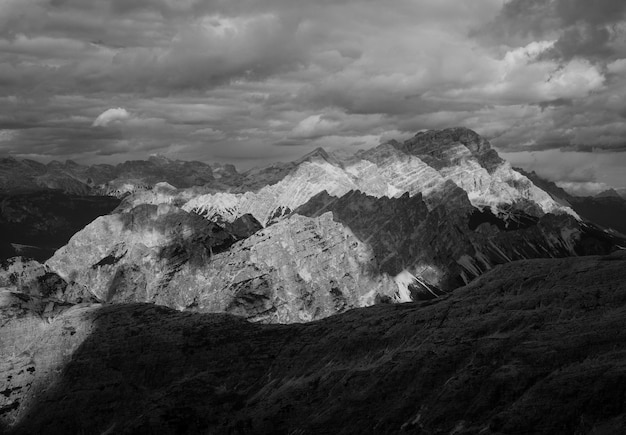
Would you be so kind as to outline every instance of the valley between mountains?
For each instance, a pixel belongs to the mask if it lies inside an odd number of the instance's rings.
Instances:
[[[11,159],[0,160],[2,251],[4,260],[0,272],[0,425],[9,434],[13,433],[115,433],[564,433],[617,433],[626,427],[626,350],[623,330],[626,298],[626,239],[619,226],[624,199],[576,199],[534,174],[511,168],[483,137],[465,127],[421,132],[403,143],[393,141],[344,157],[318,149],[298,160],[240,173],[233,166],[173,161],[158,156],[144,162],[85,167],[72,162],[43,164]]]

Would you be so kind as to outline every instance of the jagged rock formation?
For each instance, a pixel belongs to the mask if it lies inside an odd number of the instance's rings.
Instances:
[[[244,180],[254,176],[261,176],[262,183],[243,183],[240,188],[227,192],[212,192],[189,199],[190,195],[184,191],[171,192],[160,200],[167,203],[184,203],[183,209],[205,216],[208,220],[227,221],[249,213],[266,226],[285,216],[317,194],[324,191],[339,197],[352,190],[358,190],[374,197],[398,197],[407,192],[411,196],[421,193],[430,208],[439,205],[450,181],[465,190],[472,205],[479,208],[489,207],[496,214],[515,220],[518,213],[539,217],[546,213],[575,214],[569,207],[563,206],[500,158],[487,142],[473,131],[463,128],[421,133],[402,144],[393,141],[353,156],[341,159],[318,149],[292,164],[284,164],[271,167],[265,171],[253,171],[245,175]],[[143,196],[127,198],[126,210],[145,201]],[[249,185],[259,188],[242,193],[236,192]],[[264,183],[272,183],[260,187]]]
[[[441,290],[448,291],[471,281],[496,265],[516,260],[530,258],[574,256],[581,254],[609,253],[612,245],[608,234],[604,237],[569,215],[545,215],[540,218],[530,216],[512,221],[499,218],[488,209],[480,211],[471,205],[465,191],[452,185],[448,190],[448,194],[440,205],[430,210],[420,196],[409,197],[408,193],[399,198],[374,198],[359,192],[351,192],[338,199],[322,192],[294,212],[313,217],[330,211],[336,221],[351,229],[360,240],[366,241],[372,248],[381,272],[393,276],[407,272],[423,282]],[[601,245],[594,245],[590,240],[597,240]]]
[[[421,133],[403,144],[392,142],[341,160],[318,149],[292,164],[279,165],[263,174],[265,179],[277,182],[246,193],[218,192],[197,194],[207,188],[179,189],[162,182],[152,190],[127,197],[113,215],[100,218],[80,232],[46,264],[68,282],[78,282],[101,300],[117,302],[152,302],[183,310],[234,313],[261,322],[292,322],[309,321],[383,300],[402,302],[437,297],[472,280],[501,263],[519,259],[608,253],[622,241],[580,222],[572,210],[561,205],[502,160],[478,134],[464,128]]]
[[[381,276],[368,245],[361,242],[344,226],[333,221],[330,214],[314,218],[295,216],[264,230],[252,216],[246,215],[222,226],[168,205],[142,205],[130,211],[99,218],[72,238],[67,246],[59,250],[46,264],[68,282],[74,282],[88,289],[101,300],[109,302],[152,302],[180,309],[209,312],[231,312],[257,321],[272,322],[300,322],[325,317],[355,307],[373,305],[377,298],[402,299],[394,282],[389,276]]]
[[[59,308],[50,315],[42,313],[41,306],[13,296],[2,296],[0,354],[8,356],[0,361],[0,420],[9,434],[60,433],[304,433],[453,433],[476,434],[542,433],[557,434],[588,433],[623,433],[626,429],[626,407],[623,399],[626,386],[626,331],[622,325],[626,304],[626,285],[623,279],[626,258],[621,251],[610,256],[526,261],[503,264],[447,297],[433,302],[385,305],[355,310],[311,324],[257,325],[229,315],[184,313],[153,305],[81,305]]]
[[[0,265],[0,291],[16,294],[22,294],[38,300],[44,299],[57,304],[92,302],[98,301],[86,288],[73,282],[69,283],[53,272],[47,267],[36,261],[19,257],[15,257],[3,261]]]
[[[605,190],[593,196],[596,198],[621,198],[620,194],[615,190],[615,189],[612,188]]]
[[[420,133],[402,144],[396,143],[396,148],[418,157],[441,173],[444,178],[452,181],[467,192],[471,203],[480,208],[488,205],[494,212],[503,213],[512,208],[537,216],[547,213],[562,213],[568,210],[555,202],[548,194],[537,187],[526,177],[512,169],[510,165],[499,157],[496,151],[491,148],[489,142],[471,130],[464,128],[452,128],[439,131],[429,131]]]
[[[499,219],[488,211],[480,212],[471,205],[463,189],[450,184],[443,204],[430,210],[420,195],[395,198],[376,198],[354,191],[336,199],[325,192],[316,196],[289,216],[264,229],[250,214],[218,224],[170,205],[141,205],[131,210],[99,218],[76,235],[45,264],[68,282],[74,282],[90,290],[98,299],[109,302],[152,302],[183,310],[234,313],[255,321],[288,323],[316,320],[351,308],[372,305],[377,301],[404,302],[437,297],[475,278],[498,264],[521,258],[554,257],[610,251],[614,246],[607,237],[591,233],[570,215],[547,215],[516,224]]]
[[[160,295],[161,291],[169,286],[173,278],[179,274],[185,275],[190,282],[185,283],[196,291],[200,286],[195,271],[209,261],[211,256],[225,250],[236,241],[248,235],[247,231],[256,231],[260,226],[246,216],[232,224],[236,231],[231,232],[216,224],[172,206],[163,205],[141,205],[126,213],[119,213],[100,217],[76,235],[47,262],[48,266],[67,281],[81,284],[99,299],[105,301],[161,301],[161,298],[169,299],[172,295]]]

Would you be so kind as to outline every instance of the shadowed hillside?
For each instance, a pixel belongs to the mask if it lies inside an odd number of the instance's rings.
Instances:
[[[546,260],[528,260],[501,265],[443,300],[359,309],[308,324],[278,325],[251,324],[230,315],[181,313],[167,308],[144,304],[75,306],[60,313],[34,315],[24,302],[4,303],[4,325],[28,325],[19,337],[4,341],[3,354],[12,355],[3,365],[2,420],[15,427],[9,433],[298,433],[302,434],[393,433],[522,434],[622,433],[626,426],[624,395],[626,388],[626,332],[622,323],[626,312],[625,253],[619,252],[609,256]]]
[[[42,261],[46,260],[59,248],[65,244],[73,235],[99,216],[109,213],[119,205],[120,200],[114,197],[102,196],[85,196],[66,194],[59,191],[43,191],[18,194],[6,194],[0,195],[0,259],[4,259],[18,255],[23,255]]]

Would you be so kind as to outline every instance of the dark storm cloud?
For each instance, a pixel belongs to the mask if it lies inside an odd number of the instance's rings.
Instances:
[[[573,104],[573,100],[571,99],[562,98],[558,98],[553,100],[547,101],[543,101],[538,103],[539,107],[543,110],[549,107],[570,106],[574,105]]]
[[[599,25],[615,23],[623,20],[626,13],[626,4],[618,0],[596,0],[592,1],[584,0],[557,0],[555,3],[555,12],[566,25],[575,24],[582,21],[590,24]]]
[[[615,45],[623,38],[625,29],[623,25],[626,18],[626,2],[619,0],[601,0],[597,1],[579,0],[512,0],[505,3],[501,11],[493,22],[483,28],[474,29],[472,34],[500,41],[503,39],[511,44],[538,39],[555,38],[555,44],[539,58],[550,58],[568,60],[578,56],[596,60],[610,59],[621,52]]]
[[[605,59],[613,57],[614,51],[610,46],[612,35],[608,28],[601,26],[595,26],[587,24],[577,24],[566,30],[562,34],[552,47],[545,52],[542,57],[553,58],[567,60],[571,59],[577,56],[593,59]]]
[[[234,160],[242,167],[295,158],[318,145],[333,150],[372,146],[392,138],[403,139],[422,129],[465,125],[490,138],[499,149],[508,152],[600,152],[622,153],[626,94],[625,4],[621,1],[459,0],[395,0],[392,4],[366,0],[104,0],[4,0],[0,6],[0,151],[42,159],[69,157],[76,160],[115,161],[158,152],[177,158]]]

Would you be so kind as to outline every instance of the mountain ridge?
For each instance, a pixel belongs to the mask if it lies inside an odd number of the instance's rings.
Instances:
[[[559,203],[495,154],[488,142],[470,130],[459,128],[420,133],[403,144],[390,142],[352,156],[334,157],[320,148],[292,163],[275,165],[263,173],[256,188],[243,192],[201,186],[179,189],[167,183],[158,183],[150,190],[129,194],[112,214],[97,219],[76,234],[45,263],[47,267],[65,281],[82,287],[104,302],[151,302],[186,311],[232,312],[257,322],[274,323],[306,322],[383,301],[396,302],[438,298],[460,286],[467,284],[498,265],[520,259],[605,254],[626,244],[621,238],[584,223],[574,211]],[[237,238],[228,228],[241,227]]]

